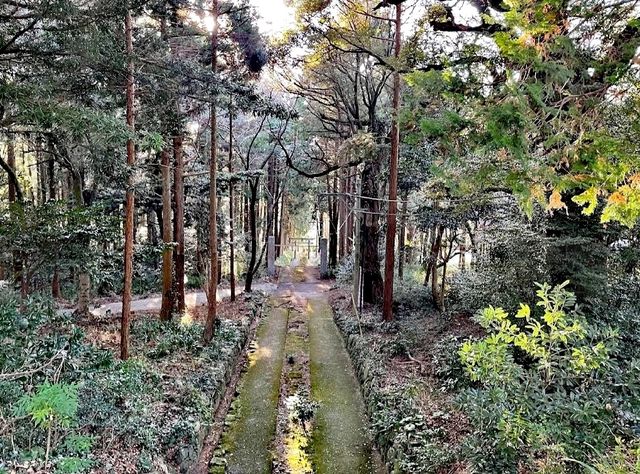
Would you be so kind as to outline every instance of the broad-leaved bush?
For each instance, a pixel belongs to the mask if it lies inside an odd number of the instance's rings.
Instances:
[[[501,308],[489,307],[476,314],[476,321],[486,330],[486,338],[464,342],[459,351],[460,359],[473,386],[461,393],[459,402],[470,418],[475,429],[467,444],[470,458],[481,472],[516,472],[519,465],[537,465],[540,472],[559,472],[554,468],[571,469],[570,458],[584,463],[592,454],[605,452],[615,443],[615,436],[629,436],[638,425],[637,365],[630,365],[622,372],[615,359],[618,335],[616,331],[596,330],[587,323],[577,308],[574,294],[567,290],[569,282],[553,287],[547,284],[538,285],[536,308],[523,304],[515,314],[510,314]]]

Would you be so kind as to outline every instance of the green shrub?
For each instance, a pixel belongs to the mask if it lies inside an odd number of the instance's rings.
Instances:
[[[458,350],[461,344],[460,336],[449,335],[437,342],[434,348],[431,363],[435,375],[438,379],[443,390],[448,391],[455,391],[468,385],[468,378],[465,373],[463,364],[458,354]]]
[[[439,427],[430,425],[429,421],[419,412],[410,394],[411,387],[402,389],[396,389],[389,392],[380,391],[375,393],[373,399],[377,408],[371,412],[371,421],[377,442],[385,451],[385,456],[390,465],[390,471],[394,473],[416,473],[425,474],[436,473],[456,459],[456,450],[444,442],[444,430]]]
[[[292,421],[300,425],[302,429],[306,431],[307,424],[312,421],[319,406],[317,403],[310,399],[309,394],[305,391],[298,392],[288,399],[290,406]]]
[[[46,444],[36,450],[32,449],[27,452],[19,453],[22,458],[30,458],[36,462],[42,462],[42,466],[46,469],[51,463],[55,468],[55,472],[64,473],[77,473],[85,471],[93,465],[93,461],[88,457],[92,448],[94,438],[78,434],[71,431],[78,422],[78,390],[77,386],[64,383],[55,383],[45,382],[37,387],[34,393],[25,393],[13,406],[13,413],[18,419],[26,417],[31,420],[36,429],[42,434],[36,438]]]
[[[619,274],[610,276],[608,284],[603,290],[603,297],[590,301],[588,318],[595,324],[614,327],[619,330],[619,345],[617,353],[617,357],[627,361],[640,358],[640,326],[637,321],[640,313],[640,278],[632,274]]]
[[[433,301],[430,287],[428,288],[414,280],[405,280],[396,285],[394,292],[394,302],[397,307],[396,312],[399,318],[410,316],[421,315],[433,311]]]
[[[78,406],[77,386],[60,383],[53,384],[46,382],[37,387],[36,393],[30,394],[24,394],[14,407],[14,414],[19,417],[28,416],[37,428],[48,429],[58,426],[66,428],[69,427],[76,417]]]
[[[549,280],[546,253],[547,242],[543,232],[535,222],[527,222],[515,209],[511,208],[505,211],[510,217],[491,226],[476,236],[478,246],[482,246],[485,250],[478,255],[476,264],[471,269],[453,274],[451,278],[451,287],[448,299],[453,310],[473,313],[478,310],[491,305],[511,310],[517,308],[520,302],[534,303],[535,299],[535,282]]]
[[[552,288],[548,285],[538,285],[538,312],[523,304],[515,315],[511,316],[501,308],[488,307],[475,317],[489,334],[482,340],[465,342],[458,353],[471,381],[478,385],[464,391],[458,401],[477,429],[467,445],[467,454],[481,472],[515,472],[519,463],[546,462],[546,472],[552,472],[550,465],[554,463],[563,468],[567,457],[584,463],[588,458],[587,445],[600,454],[613,444],[615,434],[629,435],[638,421],[638,369],[628,365],[624,374],[614,359],[617,336],[615,332],[596,333],[576,311],[574,295],[566,290],[567,283]]]
[[[188,275],[186,284],[186,288],[190,290],[202,290],[206,283],[206,276],[194,273]]]
[[[59,459],[56,463],[56,473],[73,474],[77,473],[84,472],[91,468],[94,464],[93,460],[76,457],[68,457]]]
[[[3,421],[0,433],[0,470],[28,464],[34,471],[70,473],[105,467],[96,465],[95,450],[112,438],[140,454],[140,470],[155,464],[145,462],[145,457],[158,458],[161,464],[185,468],[196,456],[204,425],[211,423],[212,406],[220,397],[249,332],[250,323],[262,307],[264,296],[258,292],[247,297],[250,312],[240,321],[221,321],[213,343],[205,347],[201,345],[202,326],[161,323],[147,318],[136,318],[132,329],[134,353],[141,358],[132,358],[125,362],[115,360],[109,351],[99,350],[87,343],[81,330],[73,324],[72,316],[55,312],[50,300],[34,297],[25,302],[23,311],[19,312],[19,299],[14,292],[0,292],[0,338],[4,345],[0,358],[0,416]],[[177,374],[173,369],[181,366],[187,369]],[[47,450],[49,432],[52,442]]]

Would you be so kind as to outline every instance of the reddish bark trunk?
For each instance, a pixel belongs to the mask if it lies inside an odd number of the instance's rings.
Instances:
[[[396,228],[397,224],[397,196],[398,174],[399,146],[400,137],[399,128],[400,95],[401,79],[397,67],[393,74],[394,83],[393,88],[393,120],[391,136],[391,151],[389,185],[389,197],[387,223],[385,264],[385,277],[383,303],[383,319],[390,322],[393,318],[393,296]],[[396,5],[395,58],[399,59],[401,51],[401,17],[402,7],[400,3]]]
[[[133,260],[134,216],[135,197],[133,184],[133,174],[130,172],[126,194],[125,211],[125,238],[124,261],[124,282],[121,327],[121,358],[126,361],[129,357],[130,307],[132,296]],[[134,83],[132,55],[133,51],[132,28],[132,21],[131,14],[128,10],[125,17],[126,50],[128,58],[126,88],[126,112],[127,124],[132,135],[135,131],[134,114]],[[135,144],[131,137],[127,142],[127,165],[132,168],[135,163]]]
[[[212,99],[210,118],[211,124],[211,148],[210,167],[209,171],[210,177],[209,210],[209,235],[210,257],[210,268],[208,298],[208,307],[207,318],[204,333],[204,337],[205,343],[209,343],[213,339],[217,317],[217,306],[218,258],[217,227],[217,123],[216,98],[214,96]],[[218,0],[213,0],[212,5],[213,27],[211,38],[212,64],[212,70],[215,75],[217,71],[218,35]]]
[[[55,267],[52,279],[51,286],[51,290],[52,298],[57,299],[61,298],[61,289],[60,284],[59,271],[57,267]]]
[[[184,230],[184,165],[183,142],[183,137],[179,134],[173,138],[174,162],[174,196],[175,204],[174,227],[176,245],[174,255],[175,279],[174,283],[176,311],[182,315],[185,311],[185,253]]]
[[[378,198],[378,182],[380,171],[380,163],[377,159],[366,163],[362,173],[362,205],[363,211],[361,219],[361,241],[357,245],[361,245],[362,273],[362,298],[364,303],[378,304],[382,301],[383,291],[383,281],[380,269],[379,245],[380,231],[379,217],[380,205]]]
[[[162,300],[160,318],[163,322],[171,319],[172,312],[174,305],[172,290],[172,278],[173,274],[172,261],[173,259],[171,211],[171,187],[170,164],[170,155],[169,151],[165,149],[161,153],[162,193],[162,238],[163,244],[162,267]]]
[[[235,264],[235,255],[234,228],[235,224],[234,201],[234,189],[233,182],[229,181],[229,218],[230,222],[229,239],[229,260],[230,266],[229,270],[230,278],[230,297],[231,301],[236,301],[236,287]],[[233,172],[233,124],[232,97],[230,98],[229,119],[229,152],[228,171],[231,176]]]

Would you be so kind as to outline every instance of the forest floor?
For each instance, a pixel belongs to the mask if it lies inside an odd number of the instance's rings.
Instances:
[[[317,271],[310,268],[290,267],[282,270],[278,289],[271,299],[269,313],[259,326],[247,369],[240,383],[238,395],[226,420],[226,429],[211,462],[211,472],[244,473],[322,473],[341,472],[370,473],[383,472],[373,445],[359,386],[326,296],[332,285],[317,279]]]
[[[21,418],[0,419],[0,472],[80,472],[80,468],[71,471],[70,465],[81,465],[83,472],[128,474],[150,472],[185,472],[196,465],[204,441],[214,420],[213,407],[223,400],[236,372],[246,354],[265,306],[266,294],[259,292],[244,295],[234,302],[226,300],[219,305],[219,321],[213,341],[206,346],[201,343],[207,307],[200,307],[168,323],[159,321],[157,310],[135,312],[131,326],[130,360],[119,361],[119,318],[110,315],[79,318],[56,311],[46,300],[30,300],[27,312],[20,313],[14,294],[0,294],[0,320],[10,342],[1,366],[0,389],[3,402],[10,406],[18,404],[28,390],[40,392],[49,385],[65,392],[50,403],[71,405],[64,426],[61,422],[54,438],[48,438],[46,430]],[[78,440],[78,447],[69,445],[68,440]],[[48,460],[44,447],[51,448]]]

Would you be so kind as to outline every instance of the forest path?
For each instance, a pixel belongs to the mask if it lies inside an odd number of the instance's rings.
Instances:
[[[311,314],[309,319],[310,351],[311,397],[318,404],[313,435],[313,462],[316,473],[367,473],[382,472],[370,437],[365,409],[359,386],[340,334],[334,322],[331,308],[324,297],[309,298],[308,307]]]
[[[232,403],[232,410],[226,421],[231,424],[222,437],[221,445],[226,455],[226,469],[219,471],[234,474],[253,473],[257,474],[270,473],[272,465],[271,445],[275,431],[281,374],[284,360],[284,352],[289,312],[286,308],[273,308],[267,318],[262,321],[256,333],[256,341],[252,346],[248,359],[248,369],[240,381],[238,398]],[[214,468],[211,472],[218,472]]]
[[[160,311],[162,303],[162,295],[151,296],[133,299],[131,303],[131,309],[133,312]],[[91,309],[91,313],[95,316],[102,317],[113,314],[120,314],[122,309],[122,301],[110,302]],[[186,293],[185,298],[185,303],[188,310],[194,309],[199,306],[204,306],[208,303],[206,293],[199,291]],[[264,291],[270,294],[276,291],[277,285],[273,283],[258,283],[253,285],[253,291]],[[217,301],[230,297],[230,288],[220,288],[217,292]],[[236,294],[240,294],[244,292],[244,286],[239,286],[236,290]],[[63,313],[73,313],[74,308],[59,310]]]
[[[227,419],[228,425],[215,456],[211,472],[239,474],[280,473],[376,473],[383,472],[373,447],[359,385],[339,332],[333,320],[332,311],[324,294],[331,285],[316,278],[317,269],[294,267],[282,269],[278,288],[270,302],[271,308],[269,316],[262,321],[248,368],[239,385],[239,394]],[[283,408],[292,394],[291,377],[294,349],[296,362],[300,359],[307,360],[307,387],[311,400],[318,404],[312,430],[302,443],[309,446],[301,451],[299,441],[289,428],[282,429]],[[308,332],[303,331],[305,341],[300,341],[300,326],[308,327]],[[286,407],[284,413],[284,425],[288,424]]]

